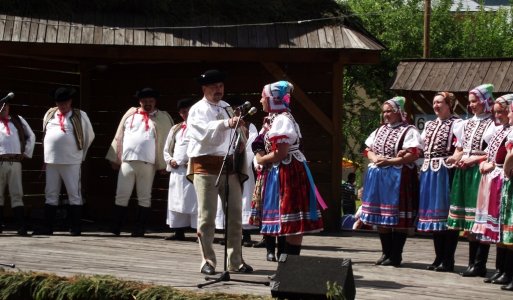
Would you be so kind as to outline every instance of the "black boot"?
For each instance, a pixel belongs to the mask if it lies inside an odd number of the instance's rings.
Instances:
[[[486,283],[491,283],[503,275],[504,271],[505,258],[507,250],[506,248],[496,247],[496,260],[495,264],[496,268],[495,272],[489,277],[484,279],[483,282]]]
[[[286,237],[284,236],[279,236],[277,239],[277,259],[279,260],[282,253],[285,253]]]
[[[18,206],[13,208],[12,209],[12,210],[18,225],[17,234],[21,236],[27,236],[28,234],[26,229],[25,214],[24,206]]]
[[[151,210],[149,207],[146,207],[138,206],[138,208],[135,225],[133,230],[131,234],[132,237],[143,237],[146,231],[146,224],[147,220],[149,217]]]
[[[110,230],[114,235],[119,236],[121,232],[122,225],[127,209],[127,207],[120,206],[115,204],[113,214],[113,219]]]
[[[455,259],[454,257],[458,242],[459,232],[451,230],[447,230],[444,235],[445,235],[443,251],[443,259],[442,264],[435,268],[435,271],[440,272],[453,272],[454,270]]]
[[[70,205],[69,207],[70,221],[70,229],[69,231],[71,236],[80,236],[81,234],[81,225],[82,209],[82,205]]]
[[[285,244],[285,248],[284,250],[287,255],[300,255],[301,247],[301,245],[294,245],[287,242]]]
[[[477,241],[469,241],[469,251],[468,266],[466,270],[460,273],[461,276],[466,277],[471,276],[472,272],[475,262],[477,251],[479,247],[479,242]]]
[[[503,272],[510,274],[511,277],[513,277],[513,250],[511,249],[507,249],[506,260],[505,271]],[[502,290],[513,291],[513,280],[511,280],[508,285],[502,286],[501,287]]]
[[[382,262],[382,265],[385,266],[392,265],[390,266],[398,267],[401,265],[402,259],[402,255],[405,243],[407,238],[407,234],[403,232],[395,232],[394,230],[393,235],[393,241],[391,254],[389,258]]]
[[[43,226],[33,232],[33,235],[53,235],[53,226],[57,211],[57,206],[53,205],[45,204],[44,212],[45,218]]]
[[[171,235],[165,238],[165,240],[169,240],[184,241],[185,239],[185,229],[183,228],[176,228],[173,235]]]
[[[265,243],[265,236],[263,236],[261,240],[253,245],[254,248],[264,248],[266,244]]]
[[[244,230],[243,228],[242,233],[242,245],[245,247],[250,247],[252,246],[251,235],[249,231],[250,230]]]
[[[488,244],[484,244],[477,242],[477,250],[476,255],[473,266],[469,272],[465,271],[463,275],[461,276],[468,277],[477,277],[475,276],[485,277],[487,272],[486,265],[488,257],[490,245]]]
[[[275,251],[276,249],[276,237],[268,235],[266,235],[264,236],[266,243],[266,248],[267,252],[266,259],[268,261],[276,261]]]
[[[443,260],[444,254],[445,236],[444,232],[433,232],[433,241],[435,253],[435,259],[431,265],[427,266],[428,271],[429,270],[435,270],[435,268],[439,267]]]
[[[393,232],[388,232],[390,233],[379,233],[379,236],[382,248],[382,256],[376,261],[375,265],[380,265],[386,260],[390,258],[392,250],[393,236]]]
[[[506,250],[504,252],[504,262],[502,268],[503,272],[501,276],[491,281],[494,284],[501,284],[506,285],[513,281],[513,251],[508,251],[508,249],[504,248],[499,248],[498,246],[497,250],[500,249]]]

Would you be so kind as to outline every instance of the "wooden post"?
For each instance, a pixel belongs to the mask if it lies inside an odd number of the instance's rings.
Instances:
[[[423,45],[424,45],[423,52],[423,58],[429,58],[430,56],[430,25],[431,5],[431,1],[429,0],[425,0],[424,3],[424,31],[423,29],[424,34],[424,38]]]
[[[329,208],[328,209],[328,221],[325,225],[325,229],[329,231],[340,231],[341,209],[341,191],[340,187],[342,178],[342,168],[341,164],[342,156],[342,124],[341,120],[343,113],[343,77],[344,65],[340,60],[333,65],[332,92],[332,122],[333,126],[332,145],[332,154],[331,158],[332,164],[332,174],[331,178],[332,186],[331,199],[327,200]]]

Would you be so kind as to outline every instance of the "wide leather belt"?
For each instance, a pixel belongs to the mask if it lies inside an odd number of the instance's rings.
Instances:
[[[206,156],[192,157],[191,160],[192,166],[192,170],[194,174],[206,174],[215,175],[219,174],[219,172],[222,166],[224,156],[218,156],[204,155]],[[230,173],[234,173],[233,157],[230,154],[227,158],[225,166],[223,173],[227,171]]]
[[[0,163],[1,161],[10,162],[21,162],[23,157],[21,154],[2,154],[4,155],[0,155]]]

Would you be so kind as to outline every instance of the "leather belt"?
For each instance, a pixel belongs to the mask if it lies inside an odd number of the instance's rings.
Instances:
[[[0,161],[13,162],[21,162],[23,157],[21,154],[2,154],[4,155],[0,155]]]
[[[217,175],[221,168],[223,161],[224,157],[220,156],[204,155],[206,156],[192,157],[191,162],[192,170],[194,174],[204,174]],[[233,155],[228,155],[223,173],[227,171],[230,173],[234,173]]]

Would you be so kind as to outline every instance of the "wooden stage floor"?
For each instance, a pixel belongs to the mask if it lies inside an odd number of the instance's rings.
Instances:
[[[133,280],[202,292],[221,292],[270,296],[270,288],[263,285],[231,282],[222,282],[198,290],[196,284],[204,282],[204,277],[199,271],[200,256],[198,246],[192,233],[187,234],[189,241],[178,242],[162,240],[168,233],[150,233],[144,238],[134,238],[127,236],[115,237],[103,232],[86,232],[81,237],[71,237],[64,232],[53,236],[21,237],[15,236],[12,230],[0,234],[1,263],[15,263],[17,270],[48,272],[66,276],[77,274],[106,274],[129,280]],[[431,263],[434,256],[431,238],[421,237],[408,238],[405,248],[402,268],[375,266],[374,262],[380,255],[380,242],[376,233],[368,232],[343,232],[329,235],[322,234],[305,236],[302,255],[327,257],[348,258],[352,260],[357,299],[513,299],[513,293],[499,290],[501,286],[483,283],[483,278],[464,278],[455,273],[439,273],[426,270],[426,266]],[[256,269],[253,274],[245,275],[232,273],[232,277],[263,281],[276,271],[277,263],[265,261],[265,249],[243,247],[244,259]],[[468,245],[465,241],[460,241],[457,251],[456,272],[462,271],[467,265]],[[490,275],[495,267],[495,246],[491,246],[488,266]],[[215,248],[218,255],[218,271],[222,271],[223,261],[223,246],[216,244]],[[253,240],[258,240],[261,236],[253,235]],[[216,239],[221,239],[222,235],[216,235]],[[304,276],[308,276],[307,269]]]

